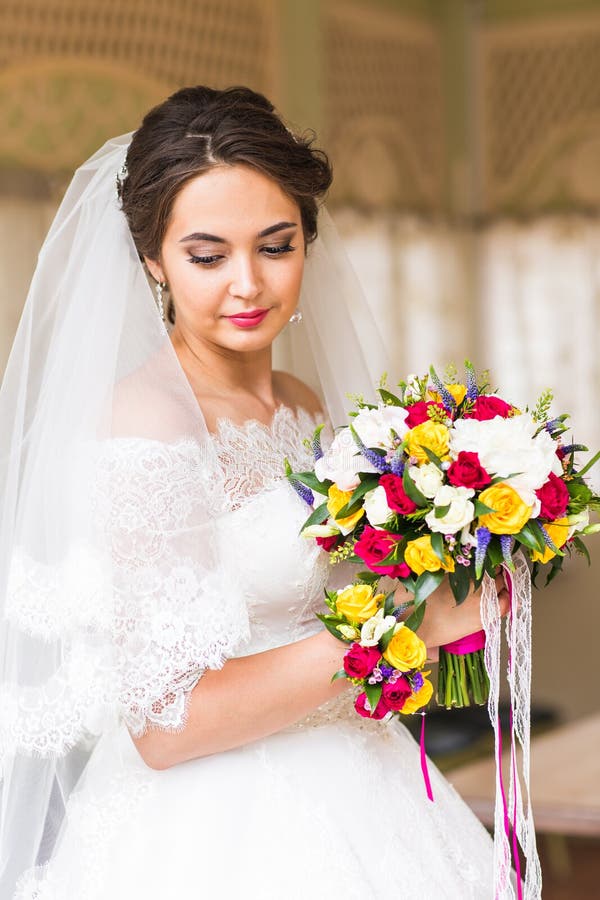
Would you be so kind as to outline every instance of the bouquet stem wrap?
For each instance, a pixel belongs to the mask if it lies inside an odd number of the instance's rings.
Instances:
[[[537,851],[530,795],[530,706],[531,684],[531,580],[528,566],[522,553],[518,551],[514,558],[515,570],[504,569],[510,596],[510,610],[506,620],[506,636],[508,647],[508,663],[507,678],[510,690],[510,754],[508,794],[505,790],[502,768],[502,734],[499,713],[501,621],[498,597],[494,580],[485,574],[482,585],[481,612],[486,637],[485,660],[490,682],[488,710],[495,737],[496,771],[496,792],[494,822],[494,900],[539,900],[541,896],[541,869]],[[525,858],[526,870],[522,881],[518,854],[519,844]],[[517,876],[516,886],[511,875],[511,855]],[[517,741],[520,746],[520,759],[517,755]]]
[[[446,708],[470,706],[472,700],[478,705],[484,705],[488,699],[489,683],[484,660],[484,650],[486,638],[484,629],[440,647],[438,686],[438,703]]]

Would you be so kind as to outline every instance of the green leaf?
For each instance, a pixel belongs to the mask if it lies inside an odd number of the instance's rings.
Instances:
[[[442,506],[434,506],[434,512],[435,518],[440,519],[447,515],[450,509],[450,504]]]
[[[389,645],[394,633],[395,625],[392,625],[383,635],[380,640],[381,647],[382,651],[385,651]]]
[[[347,517],[352,515],[360,509],[362,508],[362,504],[359,500],[355,503],[351,503],[349,502],[346,504],[336,513],[335,520],[339,520]]]
[[[441,583],[447,572],[441,569],[436,572],[424,572],[416,579],[414,602],[416,607],[423,602]]]
[[[600,459],[600,451],[598,451],[586,464],[578,473],[578,476],[582,476],[588,472]]]
[[[301,533],[306,528],[314,524],[321,524],[324,520],[328,518],[329,514],[327,507],[327,503],[324,503],[314,509],[312,513],[304,523],[301,529]]]
[[[457,565],[455,571],[449,574],[449,583],[458,606],[463,603],[469,593],[471,582],[469,570],[466,566]]]
[[[332,635],[338,639],[343,641],[348,642],[338,630],[332,622],[328,621],[323,617],[319,616],[319,617],[327,629]]]
[[[408,466],[405,466],[402,478],[404,491],[410,499],[420,507],[430,506],[430,502],[417,488],[413,480],[408,473]]]
[[[525,527],[529,527],[532,531],[538,541],[540,548],[540,552],[545,553],[548,546],[541,528],[539,524],[536,520],[531,520]],[[551,548],[556,554],[562,555],[562,552],[553,543]]]
[[[420,444],[422,450],[424,451],[428,458],[430,462],[436,465],[440,469],[442,469],[442,460],[429,448]]]
[[[401,406],[403,405],[400,399],[394,394],[387,390],[383,388],[379,388],[378,392],[380,395],[382,400],[388,405]]]
[[[587,559],[588,565],[591,565],[591,560],[589,552],[584,542],[581,538],[577,536],[573,538],[573,544],[578,552],[582,555]]]
[[[365,692],[372,712],[375,710],[380,699],[382,692],[382,685],[381,683],[373,685],[367,683],[365,686]]]
[[[409,617],[404,621],[405,626],[416,632],[422,623],[426,608],[426,601],[419,605]]]
[[[446,557],[445,551],[444,540],[442,534],[438,532],[431,533],[431,545],[434,552],[439,560],[443,563],[445,563]]]
[[[478,499],[474,499],[474,508],[475,516],[480,516],[496,512],[496,510],[483,503]]]
[[[515,539],[519,541],[527,547],[535,552],[540,551],[538,552],[545,553],[546,545],[540,532],[536,533],[531,527],[531,522],[527,522],[523,527],[519,533],[515,535]]]
[[[499,538],[493,537],[488,546],[487,551],[487,555],[493,568],[500,566],[504,562],[502,550]]]
[[[331,679],[331,683],[332,683],[341,678],[347,678],[347,674],[343,668],[334,673],[334,674]]]
[[[293,473],[293,477],[313,490],[323,495],[327,495],[332,482],[328,480],[323,482],[319,481],[314,472],[310,472]]]
[[[381,575],[375,572],[369,571],[362,571],[356,576],[357,580],[365,584],[368,584],[373,586],[376,585],[381,577]]]
[[[546,579],[545,585],[548,586],[561,571],[564,559],[564,557],[557,557],[559,556],[553,558],[551,567]]]
[[[384,614],[385,616],[393,614],[394,604],[394,592],[392,591],[386,595],[384,605]]]

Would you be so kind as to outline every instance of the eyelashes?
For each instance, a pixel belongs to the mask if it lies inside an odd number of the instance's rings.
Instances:
[[[283,245],[262,247],[260,252],[264,253],[266,256],[274,258],[295,251],[296,247],[291,245],[291,241]],[[188,261],[193,264],[198,264],[204,267],[210,267],[214,265],[224,258],[222,255],[200,256],[196,256],[191,253]]]

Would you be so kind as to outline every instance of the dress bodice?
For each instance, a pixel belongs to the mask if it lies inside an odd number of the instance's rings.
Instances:
[[[215,480],[217,496],[214,501],[224,511],[218,518],[219,557],[222,566],[233,573],[247,604],[250,626],[250,640],[242,650],[245,655],[291,642],[314,633],[321,627],[315,617],[316,611],[324,611],[323,592],[329,573],[328,557],[314,543],[300,536],[300,529],[310,510],[296,494],[283,476],[283,459],[288,458],[294,467],[310,468],[313,459],[302,443],[317,425],[314,418],[302,410],[296,415],[288,407],[280,407],[276,412],[272,424],[267,426],[252,420],[239,427],[227,420],[220,420],[214,443],[223,478]]]

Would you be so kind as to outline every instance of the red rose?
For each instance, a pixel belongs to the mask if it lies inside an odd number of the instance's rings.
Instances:
[[[540,516],[545,519],[553,521],[564,516],[569,502],[569,495],[568,490],[561,478],[550,472],[549,479],[541,488],[536,491],[536,495],[541,502],[541,507]]]
[[[408,407],[408,414],[405,422],[409,429],[413,428],[429,420],[428,409],[431,406],[436,406],[441,409],[444,410],[443,404],[431,401],[420,400]]]
[[[366,693],[359,694],[355,702],[355,710],[360,716],[376,719],[382,719],[390,710],[390,709],[382,694],[374,712],[371,712],[366,705],[367,700]]]
[[[350,648],[344,656],[343,665],[345,671],[348,676],[354,678],[364,678],[372,673],[373,670],[381,658],[381,651],[376,647],[364,647],[357,643],[353,643]]]
[[[503,418],[508,418],[513,407],[497,396],[489,395],[480,395],[475,400],[472,408],[469,412],[465,413],[464,418],[471,418],[479,420],[489,420],[499,416]]]
[[[354,553],[363,560],[369,569],[383,575],[388,575],[392,577],[409,577],[410,570],[406,563],[386,565],[380,565],[381,561],[387,557],[402,537],[380,529],[379,530],[366,525],[354,548]]]
[[[340,535],[335,535],[327,537],[317,537],[316,542],[321,548],[327,552],[331,552],[341,541]]]
[[[484,468],[482,467],[477,452],[460,451],[457,460],[453,462],[448,470],[447,475],[449,481],[452,485],[475,489],[480,489],[491,483],[491,478]]]
[[[417,507],[413,500],[408,497],[404,490],[402,478],[393,474],[384,474],[380,479],[379,484],[384,488],[388,505],[393,511],[406,515],[414,511]]]
[[[394,683],[385,683],[383,687],[382,696],[391,710],[401,710],[407,699],[412,693],[411,685],[406,677],[402,676]]]

